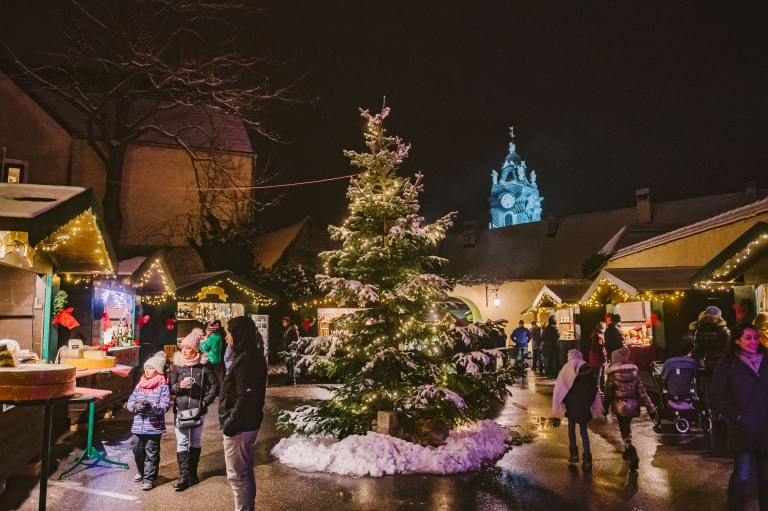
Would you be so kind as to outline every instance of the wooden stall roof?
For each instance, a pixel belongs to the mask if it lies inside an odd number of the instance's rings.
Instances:
[[[636,299],[641,292],[683,291],[692,289],[689,279],[695,273],[698,268],[692,267],[665,267],[663,268],[639,268],[635,269],[617,268],[602,271],[582,296],[581,303],[588,304],[594,301],[615,291],[630,299]]]
[[[768,222],[757,222],[741,236],[729,245],[690,278],[689,282],[693,287],[706,289],[719,284],[732,283],[751,267],[768,254]]]
[[[120,261],[118,271],[119,278],[129,279],[130,285],[135,288],[137,294],[142,295],[173,295],[176,291],[177,287],[163,255],[161,250],[148,257],[136,257],[126,260]]]
[[[543,286],[530,307],[526,309],[521,313],[523,315],[541,308],[552,308],[556,309],[564,307],[569,307],[574,304],[578,304],[583,295],[590,286],[588,281],[582,284],[550,284]]]
[[[54,269],[59,272],[70,273],[113,274],[117,264],[115,253],[106,230],[101,209],[91,189],[75,187],[23,184],[0,183],[0,231],[27,232],[29,246],[36,251],[50,255]]]
[[[234,290],[238,293],[244,294],[252,298],[254,302],[261,302],[265,304],[278,301],[278,296],[263,288],[241,277],[230,271],[220,271],[191,275],[179,276],[174,280],[177,287],[176,292],[180,300],[190,300],[202,291],[204,287],[213,286],[220,286],[225,289],[229,288]]]

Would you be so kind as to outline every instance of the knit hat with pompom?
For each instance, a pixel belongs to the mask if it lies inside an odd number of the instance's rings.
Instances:
[[[163,375],[166,361],[166,356],[163,351],[159,351],[145,362],[144,367],[149,366],[155,369],[159,373]]]

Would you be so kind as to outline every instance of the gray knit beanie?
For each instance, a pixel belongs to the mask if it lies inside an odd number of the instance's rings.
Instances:
[[[714,306],[709,306],[704,311],[705,315],[718,316],[722,316],[722,312],[718,307]]]
[[[163,375],[166,361],[166,356],[163,351],[159,351],[145,362],[144,367],[149,366],[155,369],[159,373]]]

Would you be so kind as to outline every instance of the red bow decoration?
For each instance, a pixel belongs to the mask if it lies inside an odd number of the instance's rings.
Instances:
[[[77,321],[71,314],[74,308],[68,308],[63,310],[56,316],[52,322],[52,324],[61,324],[70,330],[81,325]]]
[[[176,320],[175,318],[169,318],[166,320],[165,327],[168,331],[169,329],[169,331],[174,329]]]
[[[656,313],[652,313],[650,319],[649,319],[644,323],[643,324],[633,328],[632,331],[637,331],[641,330],[642,326],[651,327],[660,324],[660,321],[657,314]]]
[[[305,318],[302,323],[301,325],[304,330],[307,331],[312,327],[314,323],[308,318]]]
[[[607,316],[606,314],[604,321],[606,324],[607,325],[611,323],[611,316],[609,313]]]
[[[110,319],[108,310],[105,309],[105,310],[102,317],[102,332],[106,332],[108,328],[111,328],[111,321]]]
[[[150,318],[150,316],[149,315],[145,315],[137,321],[137,325],[140,327],[143,326],[149,322]]]
[[[737,320],[738,319],[743,319],[744,315],[743,308],[739,305],[737,304],[732,306],[736,313]]]

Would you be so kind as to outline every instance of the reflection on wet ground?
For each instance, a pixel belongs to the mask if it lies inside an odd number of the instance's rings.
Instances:
[[[561,419],[557,418],[546,417],[536,416],[532,416],[531,419],[535,426],[534,427],[542,430],[561,426]]]

